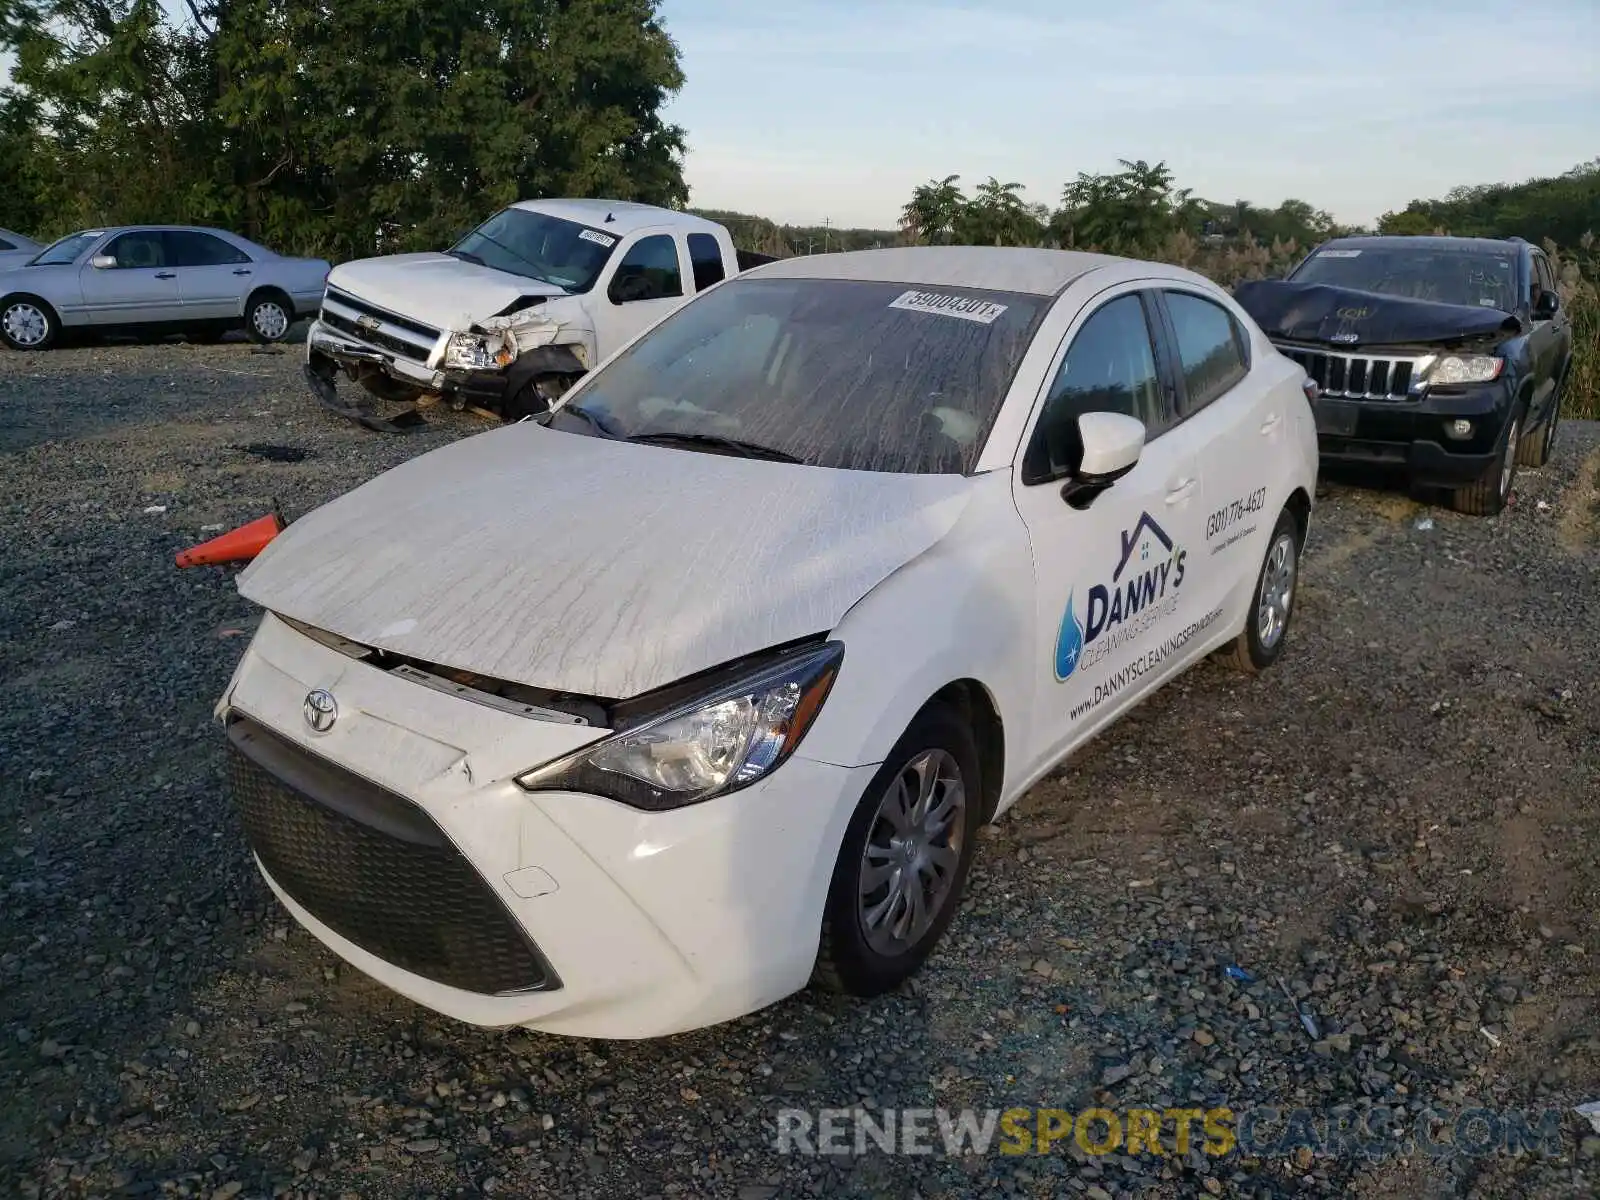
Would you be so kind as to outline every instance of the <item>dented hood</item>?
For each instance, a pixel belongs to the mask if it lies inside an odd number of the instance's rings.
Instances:
[[[1343,345],[1424,344],[1474,340],[1516,334],[1523,328],[1517,317],[1500,309],[1430,302],[1324,284],[1297,283],[1285,280],[1263,280],[1240,283],[1232,295],[1270,338]]]
[[[629,443],[559,432],[526,421],[468,438],[404,463],[293,522],[238,576],[241,594],[267,609],[348,638],[422,660],[538,687],[615,699],[626,698],[737,657],[832,628],[861,596],[948,533],[967,502],[973,481],[955,475],[899,475],[804,466]]]
[[[362,259],[339,265],[331,272],[327,283],[375,305],[443,329],[463,332],[524,296],[556,296],[566,294],[558,286],[465,261],[441,253],[427,252]]]

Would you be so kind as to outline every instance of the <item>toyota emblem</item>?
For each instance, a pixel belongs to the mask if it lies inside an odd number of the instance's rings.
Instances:
[[[326,733],[335,723],[338,716],[337,703],[332,693],[324,689],[316,689],[307,693],[303,703],[302,711],[306,723],[313,732]]]

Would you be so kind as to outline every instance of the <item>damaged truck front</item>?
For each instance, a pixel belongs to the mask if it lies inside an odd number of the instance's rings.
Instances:
[[[1453,507],[1469,514],[1492,515],[1505,506],[1517,466],[1541,467],[1552,453],[1573,348],[1570,327],[1551,265],[1542,251],[1521,239],[1385,236],[1338,238],[1316,248],[1286,279],[1240,283],[1233,293],[1282,353],[1298,361],[1317,388],[1316,413],[1320,455],[1325,462],[1398,468],[1415,484],[1448,490]]]
[[[737,250],[726,227],[684,212],[628,202],[586,199],[524,201],[504,208],[443,252],[383,256],[341,264],[330,273],[320,312],[307,337],[306,377],[318,399],[333,412],[388,433],[421,424],[420,406],[441,398],[457,409],[471,406],[511,420],[544,412],[577,378],[695,294],[768,257]],[[379,417],[361,395],[348,400],[339,395],[340,376],[375,398],[413,405],[395,417]]]

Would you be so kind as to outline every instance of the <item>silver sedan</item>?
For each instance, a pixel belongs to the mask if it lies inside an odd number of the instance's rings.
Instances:
[[[186,333],[213,337],[241,327],[257,342],[282,341],[296,320],[317,311],[331,263],[321,259],[284,257],[228,231],[197,226],[124,226],[82,230],[60,239],[19,265],[0,268],[0,339],[15,350],[35,350],[50,347],[65,329]]]
[[[46,247],[24,235],[0,227],[0,270],[6,270],[24,263]]]

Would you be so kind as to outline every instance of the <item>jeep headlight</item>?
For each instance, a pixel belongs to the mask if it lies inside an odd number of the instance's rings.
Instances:
[[[444,359],[444,367],[473,370],[483,370],[508,365],[511,357],[501,338],[491,338],[480,334],[468,333],[454,333],[447,344]]]
[[[579,791],[604,796],[643,810],[659,811],[678,808],[746,787],[771,773],[792,754],[812,724],[833,683],[843,656],[843,644],[831,642],[790,653],[731,683],[715,686],[656,715],[651,715],[565,757],[516,777],[516,782],[528,791]]]
[[[1488,382],[1498,378],[1504,366],[1504,359],[1496,356],[1476,355],[1446,355],[1435,364],[1427,379],[1431,385],[1449,385]]]

